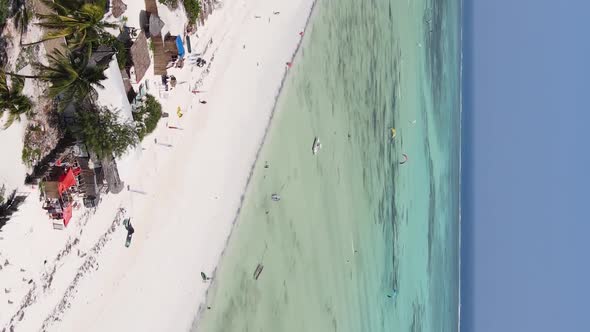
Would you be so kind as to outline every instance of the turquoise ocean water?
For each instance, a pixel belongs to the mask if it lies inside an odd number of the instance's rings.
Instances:
[[[460,26],[460,0],[372,0],[318,0],[302,45],[277,104],[275,117],[255,168],[238,221],[207,299],[210,310],[205,310],[192,328],[196,331],[264,331],[349,331],[353,332],[410,331],[458,331],[459,299]],[[312,156],[311,147],[315,135],[321,139],[322,147],[318,155]],[[254,280],[253,273],[259,262],[265,266],[258,280]],[[270,200],[272,192],[280,194],[280,202]],[[404,153],[409,157],[405,164],[400,164]],[[391,128],[396,128],[397,136],[392,138]]]

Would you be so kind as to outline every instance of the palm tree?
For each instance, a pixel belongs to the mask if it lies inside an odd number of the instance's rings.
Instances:
[[[31,13],[26,6],[25,1],[20,1],[18,4],[18,9],[14,17],[14,24],[15,28],[19,31],[20,35],[20,44],[22,45],[23,34],[27,32],[31,16]]]
[[[4,129],[10,127],[15,120],[20,121],[22,115],[31,116],[32,114],[33,103],[27,96],[22,93],[24,86],[24,79],[19,77],[14,77],[12,80],[12,87],[9,87],[5,73],[0,71],[0,116],[6,111],[8,112],[8,118],[4,126]]]
[[[59,3],[46,0],[41,0],[54,12],[51,14],[36,14],[42,20],[37,24],[50,30],[42,40],[27,44],[22,45],[27,46],[37,44],[49,40],[63,37],[67,39],[68,45],[71,49],[80,49],[87,43],[95,43],[100,35],[107,33],[104,29],[111,28],[118,28],[117,24],[110,23],[102,21],[104,14],[102,7],[92,4],[84,4],[79,9],[67,8]]]
[[[87,52],[79,53],[75,54],[68,51],[65,54],[56,49],[53,54],[49,55],[49,65],[45,65],[38,63],[34,64],[40,75],[24,75],[6,72],[6,74],[15,77],[37,79],[47,82],[51,84],[47,92],[48,98],[54,98],[59,97],[62,109],[75,100],[80,102],[95,99],[97,91],[94,87],[104,88],[100,81],[106,79],[104,72],[105,66],[89,66],[88,61],[90,57],[90,48],[87,48]]]
[[[136,146],[139,142],[135,126],[132,122],[121,122],[118,117],[118,110],[111,110],[105,107],[101,107],[88,103],[86,104],[78,104],[74,125],[72,129],[74,136],[81,140],[86,144],[87,148],[95,153],[101,158],[113,156],[118,157],[123,155],[130,147]]]

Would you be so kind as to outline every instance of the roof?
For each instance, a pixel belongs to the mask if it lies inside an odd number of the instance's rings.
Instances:
[[[121,74],[123,81],[126,94],[129,102],[133,101],[135,98],[136,94],[131,84],[130,79],[128,75],[126,70],[121,70]]]
[[[80,179],[79,187],[81,192],[83,192],[85,196],[93,196],[97,197],[100,196],[100,191],[104,186],[104,176],[103,172],[102,167],[96,167],[90,164],[90,158],[78,158],[77,160],[81,168]]]
[[[148,29],[150,36],[159,36],[161,33],[161,31],[165,24],[159,17],[157,14],[154,13],[149,16],[149,25]]]
[[[58,189],[58,182],[56,181],[44,181],[43,184],[43,190],[45,194],[46,197],[54,199],[59,199],[60,197],[60,193]]]
[[[135,69],[136,81],[139,82],[144,76],[151,64],[151,59],[149,53],[149,49],[147,43],[147,39],[145,34],[142,30],[135,41],[130,50],[132,62]]]
[[[100,45],[97,49],[92,52],[89,63],[96,65],[106,65],[108,66],[111,60],[111,57],[116,53],[113,47],[105,45]]]
[[[119,18],[124,13],[127,8],[127,5],[121,0],[112,0],[112,13],[115,18]]]
[[[71,167],[65,174],[60,177],[58,187],[58,191],[60,195],[65,191],[72,186],[76,184],[76,179],[75,179],[73,171]]]
[[[158,10],[156,2],[156,0],[145,0],[145,7],[147,12],[152,13],[158,14]]]
[[[71,203],[63,209],[63,216],[64,226],[67,226],[72,216],[72,205]]]

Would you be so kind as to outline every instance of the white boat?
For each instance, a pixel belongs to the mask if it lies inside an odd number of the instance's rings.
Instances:
[[[317,154],[319,151],[321,147],[320,139],[317,137],[315,137],[312,146],[312,151],[313,155]]]

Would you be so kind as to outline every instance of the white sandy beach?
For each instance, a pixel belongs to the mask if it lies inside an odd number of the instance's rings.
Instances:
[[[77,209],[70,225],[63,231],[53,230],[35,190],[0,234],[0,329],[22,331],[187,331],[204,299],[209,284],[201,281],[200,272],[212,274],[219,261],[231,231],[258,149],[262,143],[281,81],[288,69],[285,63],[292,60],[314,0],[228,0],[222,2],[196,34],[191,36],[193,54],[208,50],[202,56],[209,62],[203,69],[186,63],[184,68],[168,70],[180,83],[161,104],[170,117],[162,119],[156,131],[118,163],[121,177],[130,188],[117,195],[108,194],[96,211]],[[0,134],[0,145],[12,147],[7,151],[18,154],[9,158],[15,170],[1,169],[0,179],[24,177],[24,167],[15,164],[20,160],[20,147],[12,142],[23,129],[17,126],[9,132]],[[119,208],[124,208],[132,220],[135,231],[131,247],[124,247],[126,233],[120,218]],[[160,17],[173,29],[174,14],[163,10]],[[108,92],[114,106],[121,106],[124,91],[119,94]],[[128,0],[128,12],[143,7],[143,1]],[[197,88],[205,92],[194,95],[189,91],[201,77],[203,83]],[[116,77],[109,76],[107,90],[117,86]],[[181,119],[175,114],[179,105],[185,115]],[[149,93],[157,95],[156,87],[150,87]],[[199,98],[208,101],[205,105],[198,103]],[[180,129],[166,128],[167,123]],[[19,191],[32,191],[22,186]],[[202,72],[209,65],[209,73]]]

